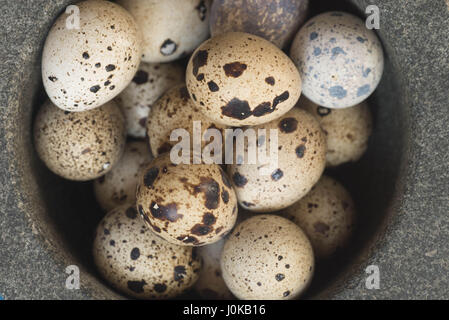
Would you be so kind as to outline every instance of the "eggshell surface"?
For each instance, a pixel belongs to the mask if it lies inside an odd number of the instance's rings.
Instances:
[[[71,112],[61,110],[48,100],[39,110],[34,123],[34,141],[36,150],[40,158],[52,172],[64,178],[71,180],[83,181],[95,179],[105,174],[112,169],[122,156],[125,145],[126,135],[126,130],[123,115],[115,103],[111,101],[98,108],[83,112]]]
[[[142,45],[143,51],[142,60],[146,62],[153,63],[170,62],[190,54],[200,43],[207,39],[209,32],[209,28],[210,0],[166,0],[162,1],[154,0],[119,0],[117,2],[132,14],[143,34],[143,40]]]
[[[140,172],[153,158],[146,143],[139,141],[131,141],[126,144],[124,153],[119,162],[105,175],[99,178],[94,181],[94,192],[97,200],[100,205],[105,211],[109,211],[117,207],[126,203],[135,203],[136,195],[136,190],[139,174]]]
[[[86,111],[102,105],[114,98],[127,86],[133,77],[139,65],[141,53],[140,40],[140,34],[132,16],[120,6],[108,1],[83,1],[76,4],[79,12],[74,12],[70,15],[64,13],[59,16],[46,38],[42,56],[42,76],[44,87],[51,101],[61,109],[69,111]],[[72,15],[79,16],[79,28],[74,24],[76,20]]]
[[[184,70],[179,64],[155,64],[141,63],[132,81],[121,93],[116,99],[116,101],[124,114],[127,124],[127,131],[129,136],[137,138],[144,138],[146,134],[146,121],[152,105],[169,89],[179,83],[184,83]]]
[[[235,223],[237,215],[237,202],[235,194],[227,177],[219,165],[213,164],[174,164],[170,159],[170,153],[165,153],[153,160],[144,170],[139,180],[137,191],[137,208],[153,231],[166,240],[175,244],[191,246],[199,246],[216,242],[223,237],[231,230]]]
[[[306,22],[295,37],[290,50],[290,56],[299,69],[303,83],[302,92],[306,97],[315,103],[328,108],[344,108],[353,106],[365,100],[376,88],[382,76],[384,64],[384,58],[381,44],[373,30],[367,29],[364,22],[359,18],[348,13],[340,12],[327,12],[316,16]]]
[[[354,203],[348,191],[337,181],[324,175],[320,180],[305,197],[283,211],[281,215],[296,223],[307,235],[311,242],[316,258],[321,259],[329,258],[339,250],[343,249],[347,245],[354,228],[356,215]]]
[[[226,240],[221,258],[221,265],[224,280],[231,292],[239,299],[252,300],[284,300],[296,298],[306,289],[311,280],[314,269],[314,259],[312,247],[304,232],[298,226],[286,219],[276,215],[258,215],[244,221],[237,226]]]
[[[320,106],[315,104],[303,96],[297,105],[315,116],[326,136],[327,145],[326,160],[327,167],[339,166],[338,165],[349,162],[354,162],[360,159],[365,152],[368,146],[368,141],[372,131],[372,116],[367,103],[363,102],[352,107],[341,109],[332,109]]]
[[[285,1],[271,0],[268,1],[264,0],[221,0],[212,2],[210,26],[212,36],[228,32],[245,32],[259,36],[273,43],[277,46],[281,48],[292,38],[299,28],[304,23],[308,10],[309,0],[289,0]]]
[[[268,122],[281,116],[290,110],[298,100],[301,90],[301,81],[298,71],[292,61],[279,49],[267,40],[247,33],[232,32],[216,36],[206,41],[199,46],[191,57],[186,70],[186,82],[190,95],[201,112],[216,123],[232,126],[254,125]]]
[[[261,128],[266,130],[265,136],[260,134],[255,142],[251,141],[246,144],[246,154],[255,152],[255,143],[259,146],[265,146],[268,162],[261,161],[259,157],[255,165],[246,160],[242,164],[237,161],[228,166],[228,173],[234,187],[240,205],[247,210],[259,212],[268,212],[278,210],[289,206],[304,196],[319,179],[325,168],[326,145],[325,136],[315,118],[305,111],[298,108],[294,108],[278,119],[262,125],[250,128],[258,132]],[[276,138],[271,136],[270,130],[275,130],[277,134],[277,144],[273,145],[277,152],[277,161],[271,150],[272,144],[271,140]],[[271,170],[267,173],[261,170]]]
[[[152,152],[155,156],[170,150],[179,141],[170,141],[170,136],[174,130],[183,129],[187,131],[191,137],[190,142],[191,151],[193,152],[194,121],[198,121],[199,137],[203,137],[207,129],[217,129],[223,137],[223,130],[227,127],[220,124],[216,125],[209,119],[201,113],[190,97],[185,85],[178,85],[165,93],[154,105],[148,118],[147,127],[147,134],[149,139]],[[201,151],[209,140],[202,139],[201,144]]]
[[[111,284],[123,293],[136,298],[147,299],[157,299],[172,298],[182,293],[193,285],[198,278],[201,267],[201,262],[191,247],[183,247],[170,244],[157,236],[146,226],[133,205],[129,206],[125,205],[110,211],[103,219],[97,228],[93,248],[94,261],[101,275]]]
[[[231,299],[234,297],[227,287],[222,277],[220,262],[220,259],[225,240],[223,239],[209,245],[199,247],[197,251],[198,255],[202,260],[203,266],[198,279],[194,286],[195,291],[202,297],[208,299]]]

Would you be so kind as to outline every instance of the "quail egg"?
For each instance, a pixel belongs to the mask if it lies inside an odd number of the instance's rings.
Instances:
[[[231,299],[234,297],[227,287],[222,277],[220,263],[220,259],[224,244],[225,239],[222,239],[210,245],[199,247],[197,252],[199,257],[202,259],[203,266],[198,279],[194,286],[195,291],[202,297],[208,299]]]
[[[173,61],[189,54],[202,42],[209,36],[209,22],[210,0],[166,0],[162,1],[152,0],[118,0],[117,3],[121,5],[133,15],[137,23],[143,34],[143,51],[142,60],[151,63],[156,63]]]
[[[202,113],[216,123],[232,126],[240,126],[262,124],[278,118],[287,112],[295,105],[299,98],[301,90],[301,81],[298,71],[292,61],[278,48],[267,40],[247,33],[233,32],[219,35],[206,41],[199,46],[193,54],[187,66],[186,77],[187,88],[193,100]]]
[[[316,259],[323,259],[331,257],[338,249],[342,249],[347,244],[352,232],[355,219],[355,209],[353,201],[347,190],[337,181],[324,175],[306,196],[291,206],[283,210],[281,215],[291,220],[301,227],[307,235],[312,245]]]
[[[226,127],[218,124],[216,125],[201,113],[195,105],[189,95],[185,85],[178,85],[165,93],[153,106],[148,117],[147,130],[147,134],[149,138],[152,153],[156,156],[162,153],[169,151],[177,141],[170,141],[170,136],[174,129],[182,129],[187,130],[191,138],[194,136],[194,121],[198,121],[200,132],[202,150],[206,143],[209,139],[203,139],[203,135],[207,129],[216,129],[220,131],[221,136],[223,136],[223,131]],[[191,140],[191,147],[193,150],[193,139]]]
[[[126,136],[126,130],[123,115],[115,102],[111,101],[98,108],[82,112],[74,112],[64,111],[54,105],[51,101],[47,101],[39,110],[34,123],[34,141],[36,150],[40,158],[52,172],[66,179],[82,181],[91,180],[99,177],[111,170],[121,157],[125,146]]]
[[[358,161],[367,149],[368,141],[372,131],[372,115],[366,102],[362,102],[352,107],[341,109],[331,109],[317,105],[306,98],[302,96],[298,103],[299,106],[313,115],[320,124],[326,136],[327,146],[326,161],[327,167],[337,166],[344,163]]]
[[[316,120],[307,112],[298,108],[294,108],[279,118],[268,123],[250,128],[258,132],[261,128],[266,130],[265,135],[259,135],[256,141],[250,141],[246,143],[245,153],[255,153],[255,146],[266,146],[269,161],[263,162],[258,158],[257,163],[253,164],[248,161],[239,161],[238,159],[228,166],[228,172],[236,192],[239,203],[242,207],[251,211],[262,212],[270,212],[284,208],[292,204],[307,194],[314,184],[318,181],[324,170],[325,166],[326,143],[325,136]],[[270,141],[275,138],[269,130],[276,130],[278,140]],[[273,148],[277,153],[277,158],[272,152]]]
[[[163,240],[152,232],[145,224],[137,212],[134,205],[124,205],[114,209],[105,216],[97,228],[93,248],[94,261],[102,277],[120,291],[130,296],[143,299],[155,299],[172,298],[182,293],[193,285],[198,278],[201,267],[201,260],[196,256],[195,248],[173,245]]]
[[[146,133],[146,121],[151,107],[163,93],[175,85],[184,82],[184,70],[179,64],[155,64],[141,63],[139,68],[131,83],[121,93],[116,99],[117,102],[124,114],[127,124],[128,135],[137,138],[144,138]]]
[[[329,108],[344,108],[353,106],[365,100],[376,88],[382,76],[384,64],[384,58],[381,43],[374,32],[366,28],[364,21],[359,18],[348,13],[340,12],[326,12],[311,19],[302,27],[295,37],[291,47],[290,56],[299,69],[303,83],[302,93],[316,104]]]
[[[314,257],[311,244],[304,232],[294,223],[282,217],[275,215],[261,214],[248,219],[236,226],[225,243],[221,258],[221,269],[225,283],[234,295],[239,299],[252,300],[283,300],[296,298],[305,290],[311,281],[314,269]]]
[[[304,22],[308,11],[309,0],[289,0],[285,1],[271,0],[222,0],[212,2],[210,26],[212,36],[228,32],[237,31],[250,33],[259,36],[268,40],[281,48],[294,36],[298,29]]]
[[[237,215],[237,200],[233,189],[226,175],[218,164],[176,164],[171,161],[169,153],[164,153],[152,161],[142,172],[137,189],[137,208],[153,231],[166,240],[175,244],[191,246],[199,246],[216,242],[223,237],[231,230],[235,223]]]
[[[71,13],[79,17],[79,27],[76,23],[77,19],[65,13],[58,17],[46,38],[42,56],[42,76],[45,89],[52,102],[61,109],[69,111],[83,111],[95,108],[104,104],[119,94],[129,83],[137,70],[141,57],[140,35],[135,22],[131,15],[121,7],[109,1],[90,0],[77,3],[78,13]]]
[[[118,163],[105,175],[99,178],[94,181],[94,192],[97,200],[100,205],[105,211],[109,211],[120,205],[127,203],[135,203],[136,197],[136,190],[139,173],[153,158],[146,143],[139,141],[131,141],[126,144],[124,154]]]

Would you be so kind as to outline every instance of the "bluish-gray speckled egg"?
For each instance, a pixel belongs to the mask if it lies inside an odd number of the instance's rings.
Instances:
[[[291,49],[290,56],[299,69],[303,83],[302,92],[305,96],[317,104],[330,108],[344,108],[356,105],[366,99],[376,88],[382,76],[384,61],[381,43],[374,32],[366,28],[364,21],[357,17],[343,12],[326,12],[311,19],[300,29],[293,42]]]

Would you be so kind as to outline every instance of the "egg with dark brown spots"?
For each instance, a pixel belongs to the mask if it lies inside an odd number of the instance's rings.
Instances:
[[[353,231],[356,215],[354,203],[350,194],[338,181],[324,175],[306,196],[291,206],[283,210],[281,215],[295,222],[307,235],[311,242],[315,255],[317,259],[324,259],[329,258],[347,245]]]
[[[301,92],[301,81],[298,71],[292,61],[278,48],[267,40],[247,33],[232,32],[216,36],[202,43],[192,55],[188,64],[186,74],[186,82],[190,95],[201,112],[213,121],[224,125],[235,126],[254,125],[268,122],[281,116],[287,112],[296,104]]]
[[[154,1],[142,0],[120,0],[116,2],[121,5],[133,15],[137,23],[143,34],[143,40],[142,45],[143,49],[142,60],[151,63],[169,62],[183,57],[189,54],[203,41],[207,39],[209,32],[210,0],[185,0],[181,1],[175,0]]]
[[[173,245],[163,240],[152,232],[146,225],[139,215],[134,205],[126,205],[115,208],[102,219],[97,228],[93,245],[93,255],[95,264],[102,277],[115,288],[126,295],[142,299],[159,299],[174,298],[193,286],[199,275],[201,268],[201,261],[191,247]]]
[[[82,112],[74,112],[64,111],[54,105],[51,101],[47,101],[40,108],[34,122],[34,141],[36,150],[40,158],[52,172],[64,178],[71,180],[83,181],[95,179],[105,174],[113,168],[121,158],[125,146],[126,136],[125,122],[122,114],[115,102],[111,101],[98,108]]]
[[[227,287],[223,279],[220,264],[220,259],[225,240],[224,238],[214,243],[204,246],[198,248],[197,254],[202,260],[203,266],[198,279],[194,286],[195,291],[202,297],[206,299],[232,299],[233,295]]]
[[[366,151],[368,146],[368,141],[372,131],[372,116],[368,105],[365,101],[352,107],[340,109],[332,109],[317,105],[309,100],[303,95],[297,105],[312,114],[320,124],[326,136],[327,145],[326,162],[328,167],[337,166],[344,163],[358,161]]]
[[[126,87],[116,99],[117,102],[124,114],[127,124],[127,129],[128,135],[137,138],[144,138],[146,134],[146,124],[148,115],[152,106],[166,91],[179,83],[183,83],[185,78],[183,68],[179,65],[174,63],[156,64],[141,63],[138,70],[130,84]]]
[[[382,76],[384,65],[384,60],[382,46],[374,31],[367,29],[363,20],[348,13],[332,11],[320,14],[307,21],[294,38],[290,51],[290,56],[299,69],[303,83],[302,93],[308,98],[315,103],[328,108],[344,108],[353,106],[368,98],[371,93],[375,90]]]
[[[194,132],[194,122],[197,121],[200,135],[205,134],[207,129],[217,129],[223,137],[226,126],[215,124],[200,112],[198,107],[194,103],[188,93],[186,86],[183,84],[174,87],[165,93],[153,106],[148,117],[147,128],[147,133],[152,152],[156,156],[160,154],[171,150],[172,146],[178,143],[178,140],[170,141],[170,136],[175,129],[185,129],[193,138]],[[202,148],[210,141],[203,138],[201,144]],[[190,148],[193,152],[193,140],[191,140]]]
[[[224,280],[229,289],[237,298],[247,300],[284,300],[296,298],[307,288],[312,278],[314,270],[314,257],[311,244],[304,232],[294,223],[282,217],[272,214],[268,215],[262,214],[250,218],[238,224],[229,236],[225,243],[221,257],[221,268]]]
[[[309,0],[289,0],[285,1],[271,0],[268,1],[264,0],[222,0],[213,2],[211,11],[210,26],[212,36],[228,32],[234,32],[238,31],[253,34],[259,36],[268,40],[281,48],[292,38],[299,28],[304,22],[308,12]]]
[[[147,144],[141,141],[129,141],[126,146],[124,153],[119,162],[105,175],[99,178],[94,181],[94,192],[97,201],[105,211],[109,211],[118,206],[128,203],[135,203],[136,197],[136,190],[139,173],[153,158]]]
[[[45,89],[52,102],[61,109],[69,111],[83,111],[95,108],[109,101],[119,94],[129,83],[133,77],[140,62],[141,51],[139,30],[132,16],[121,7],[114,3],[107,1],[83,1],[76,4],[79,9],[79,27],[70,23],[76,21],[69,14],[63,13],[57,19],[46,38],[42,56],[42,76]]]
[[[237,201],[234,191],[228,181],[226,175],[218,164],[174,164],[170,158],[170,153],[164,153],[155,159],[144,169],[140,178],[137,190],[137,208],[153,231],[166,240],[175,244],[190,246],[200,246],[216,242],[223,237],[231,230],[235,223],[237,215]]]
[[[270,212],[284,208],[294,203],[307,194],[314,184],[318,181],[324,170],[325,166],[326,145],[325,136],[315,118],[305,111],[298,108],[294,108],[276,120],[262,125],[251,127],[255,132],[265,129],[265,135],[259,135],[256,141],[245,139],[244,153],[254,152],[261,147],[265,147],[268,161],[258,159],[254,164],[247,161],[240,163],[236,161],[228,166],[228,172],[235,190],[240,205],[248,210],[258,212]],[[270,150],[277,150],[277,161],[275,156]],[[270,130],[277,132],[277,138],[272,134]]]

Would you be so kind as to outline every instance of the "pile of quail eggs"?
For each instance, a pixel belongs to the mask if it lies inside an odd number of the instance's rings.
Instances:
[[[92,180],[96,198],[106,214],[97,228],[93,248],[93,258],[100,274],[109,284],[127,296],[145,299],[173,298],[188,290],[195,290],[200,297],[219,299],[292,299],[303,295],[312,280],[316,262],[329,261],[349,243],[357,217],[352,197],[341,183],[323,174],[325,168],[356,161],[365,153],[372,128],[370,109],[365,101],[376,88],[383,73],[383,54],[380,42],[374,32],[366,28],[363,20],[349,13],[332,11],[310,17],[308,0],[267,1],[255,0],[121,0],[117,1],[87,0],[76,4],[79,9],[79,28],[67,28],[65,12],[58,17],[48,33],[42,55],[42,79],[49,99],[40,107],[34,122],[34,143],[39,157],[52,172],[66,179],[77,181]],[[170,159],[170,150],[176,142],[170,141],[170,132],[180,127],[191,133],[196,119],[205,128],[235,128],[278,129],[278,167],[269,175],[260,175],[258,164],[175,164]]]

